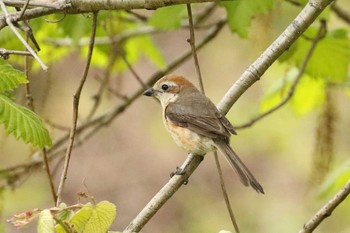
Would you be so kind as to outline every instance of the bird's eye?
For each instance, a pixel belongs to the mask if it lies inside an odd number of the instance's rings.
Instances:
[[[166,91],[169,87],[167,84],[163,84],[161,87],[162,90]]]

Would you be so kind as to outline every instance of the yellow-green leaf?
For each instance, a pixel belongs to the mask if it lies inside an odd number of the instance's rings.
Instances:
[[[46,209],[40,212],[38,222],[37,228],[37,232],[40,233],[55,233],[54,226],[54,220],[50,211],[51,210]]]
[[[116,206],[108,201],[102,201],[95,206],[90,203],[87,204],[73,216],[70,222],[78,233],[105,233],[113,222],[116,216]]]
[[[316,79],[312,78],[308,75],[303,75],[296,89],[293,97],[291,101],[292,106],[295,113],[299,115],[303,115],[320,106],[324,103],[326,97],[325,90],[325,82],[321,79]]]
[[[165,7],[157,9],[150,18],[148,23],[156,28],[163,30],[178,29],[181,25],[181,21],[187,14],[185,5],[175,5],[173,6]]]
[[[3,91],[8,91],[12,90],[17,87],[21,84],[28,83],[28,81],[25,76],[23,72],[18,70],[14,68],[8,63],[2,59],[0,59],[0,93],[5,92]]]

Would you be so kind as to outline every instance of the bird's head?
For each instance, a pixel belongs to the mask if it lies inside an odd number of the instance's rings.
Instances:
[[[185,92],[194,90],[197,91],[196,87],[189,81],[183,77],[178,75],[166,75],[157,81],[152,88],[147,89],[143,94],[147,96],[153,96],[157,98],[161,103],[163,107],[167,106],[170,103],[174,102],[185,93]]]

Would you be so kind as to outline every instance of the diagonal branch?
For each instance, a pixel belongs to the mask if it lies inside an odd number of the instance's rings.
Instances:
[[[345,200],[350,193],[350,179],[333,197],[333,198],[328,201],[309,221],[304,224],[303,229],[300,230],[299,233],[310,233],[314,231],[319,225],[323,220],[330,216],[337,206]]]

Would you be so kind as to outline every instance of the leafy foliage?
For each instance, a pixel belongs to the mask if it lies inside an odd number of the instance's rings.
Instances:
[[[341,29],[328,32],[326,36],[318,43],[314,52],[307,66],[306,71],[312,78],[320,78],[330,82],[339,83],[346,81],[348,67],[350,60],[350,41],[345,30]],[[312,38],[314,38],[318,29],[315,27],[311,27],[305,32],[304,37],[300,38],[289,50],[285,55],[281,57],[280,61],[287,62],[292,65],[300,67],[303,62],[312,42]]]
[[[15,69],[9,64],[2,59],[0,59],[0,93],[2,93],[6,91],[10,91],[14,89],[20,85],[28,82],[24,75],[21,71]]]
[[[238,1],[226,2],[219,3],[226,9],[227,15],[228,24],[232,32],[236,32],[240,36],[244,38],[248,37],[248,30],[252,20],[254,16],[261,13],[265,13],[269,10],[273,8],[274,4],[274,0],[263,0],[265,1],[257,0],[248,0],[250,1],[242,0],[236,0]]]
[[[5,131],[9,134],[13,134],[16,139],[22,139],[24,142],[33,144],[35,146],[41,147],[47,146],[51,146],[52,143],[47,130],[44,126],[40,118],[33,112],[26,108],[15,103],[10,99],[6,96],[0,94],[0,123],[4,123]]]
[[[21,106],[15,103],[5,94],[10,91],[17,87],[21,84],[28,82],[24,75],[21,71],[14,69],[11,65],[0,59],[0,123],[4,124],[5,130],[9,134],[13,134],[16,139],[22,139],[24,142],[34,144],[32,145],[42,147],[51,145],[51,140],[49,134],[47,130],[38,116],[34,113],[28,109]]]
[[[103,201],[95,205],[88,203],[86,204],[78,211],[68,220],[66,222],[67,225],[72,227],[72,231],[80,233],[102,233],[106,232],[114,220],[116,216],[116,209],[115,205],[107,201]],[[64,233],[66,232],[61,224],[57,224],[55,228],[57,233]]]
[[[158,29],[165,30],[169,30],[176,29],[180,28],[181,24],[181,20],[186,16],[187,16],[186,7],[185,5],[173,5],[175,6],[171,6],[157,9],[150,18],[148,23]]]
[[[304,114],[309,112],[313,109],[323,104],[325,98],[327,85],[328,83],[345,84],[348,80],[347,75],[350,62],[350,41],[345,30],[333,30],[328,33],[317,45],[306,67],[305,71],[296,89],[291,102],[294,112],[298,114]],[[315,36],[318,29],[315,27],[311,27],[305,32],[304,37],[300,38],[279,60],[282,64],[287,64],[293,68],[287,74],[286,78],[277,80],[275,84],[265,95],[264,99],[261,105],[261,110],[265,111],[275,106],[285,98],[293,80],[299,71],[297,67],[301,67],[311,46],[312,40]]]
[[[41,211],[39,215],[39,219],[37,227],[37,232],[40,233],[55,233],[54,224],[54,220],[50,210],[46,209],[42,211]]]

